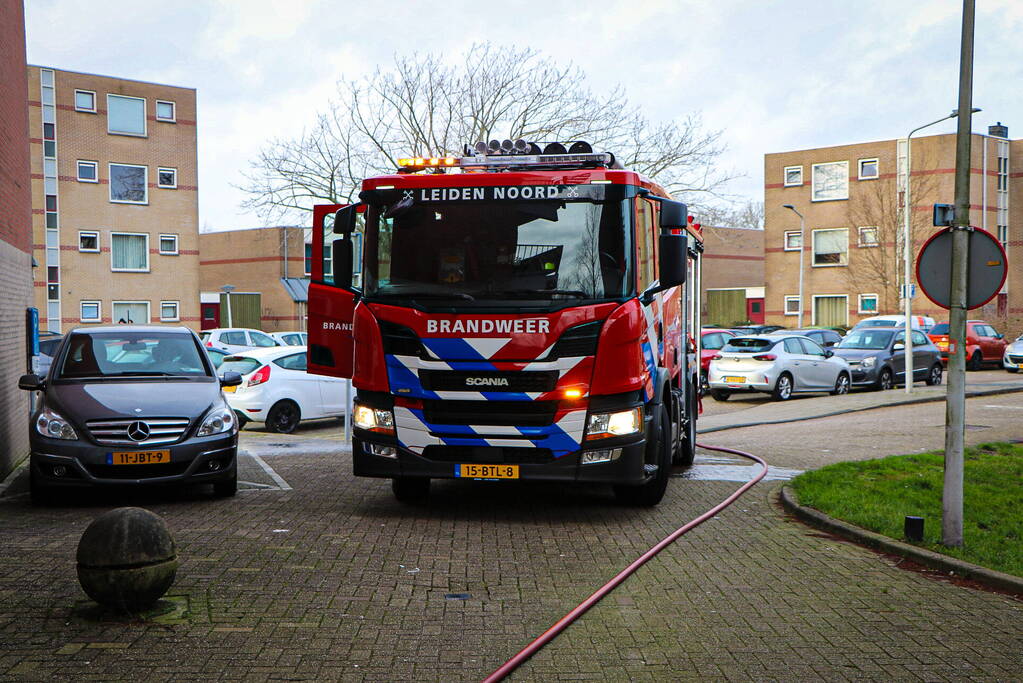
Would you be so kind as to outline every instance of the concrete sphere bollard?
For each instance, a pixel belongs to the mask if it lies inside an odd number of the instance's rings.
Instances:
[[[139,612],[153,605],[172,585],[178,564],[173,540],[164,521],[154,513],[138,507],[123,507],[106,512],[95,519],[82,534],[77,550],[77,569],[79,581],[86,594],[99,604],[123,611]]]

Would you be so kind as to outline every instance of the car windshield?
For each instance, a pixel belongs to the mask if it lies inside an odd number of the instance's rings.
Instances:
[[[106,377],[179,377],[210,376],[199,349],[191,335],[178,332],[125,332],[113,332],[76,333],[71,336],[58,377],[62,379]]]
[[[837,348],[842,349],[869,349],[878,350],[887,348],[895,332],[886,330],[872,330],[855,330],[851,332],[839,343]]]
[[[594,194],[600,186],[565,186],[558,191],[578,199],[524,201],[526,190],[547,195],[548,187],[489,188],[490,194],[502,189],[504,201],[419,201],[421,197],[434,199],[429,190],[408,191],[409,199],[390,206],[372,205],[368,211],[364,263],[364,293],[370,297],[449,299],[460,302],[486,301],[485,305],[519,305],[522,299],[614,299],[631,293],[631,245],[628,238],[631,218],[628,199],[602,199],[616,193]],[[519,200],[510,202],[512,191]]]
[[[261,366],[261,362],[253,358],[241,356],[226,356],[218,369],[221,374],[231,371],[244,375],[251,373]]]
[[[929,334],[936,335],[945,335],[949,334],[949,325],[945,323],[941,323],[936,325],[930,329]]]
[[[758,353],[764,351],[773,346],[775,342],[768,340],[752,338],[733,338],[726,343],[722,350],[724,352],[753,353]]]
[[[856,327],[889,327],[904,326],[904,323],[894,320],[872,320],[868,321],[862,321]]]

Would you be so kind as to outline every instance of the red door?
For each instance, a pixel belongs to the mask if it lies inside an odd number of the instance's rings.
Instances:
[[[764,310],[764,298],[747,298],[746,302],[747,310],[747,317],[750,322],[756,324],[763,324],[765,319]]]
[[[334,271],[325,274],[324,247],[330,250],[333,242],[343,236],[334,232],[333,228],[325,229],[324,220],[327,215],[332,214],[347,205],[314,205],[311,277],[308,294],[308,347],[309,353],[307,367],[309,373],[346,378],[352,378],[354,367],[354,312],[357,301],[354,291],[334,284]],[[332,264],[332,268],[339,269],[343,264]]]
[[[212,329],[220,327],[220,303],[202,303],[201,306],[202,317],[201,322],[201,330]]]

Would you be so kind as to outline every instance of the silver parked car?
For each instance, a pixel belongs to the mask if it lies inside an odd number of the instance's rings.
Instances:
[[[1020,335],[1016,340],[1007,345],[1003,355],[1002,363],[1003,367],[1011,373],[1018,373],[1023,366],[1023,335]]]
[[[853,384],[883,390],[891,389],[896,384],[903,384],[905,379],[905,330],[886,328],[858,328],[848,333],[834,350],[837,355],[846,359],[850,366]],[[924,380],[928,385],[937,385],[942,383],[942,366],[940,349],[920,330],[912,330],[913,350],[913,369],[914,381]]]
[[[849,393],[851,374],[847,362],[807,337],[790,334],[772,334],[731,338],[710,363],[708,379],[711,395],[718,400],[726,400],[734,392],[768,392],[776,400],[787,400],[793,393],[808,392],[829,392],[835,395]]]

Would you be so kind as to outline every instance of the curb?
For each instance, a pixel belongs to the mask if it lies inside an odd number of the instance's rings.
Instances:
[[[882,403],[874,405],[838,410],[814,415],[723,425],[701,429],[697,428],[697,434],[704,434],[741,428],[773,424],[781,424],[835,416],[882,408],[945,401],[945,394],[932,396],[916,398],[910,400],[891,403]],[[1023,392],[1023,387],[1008,387],[996,389],[968,391],[964,394],[966,398],[971,398],[983,396]]]
[[[870,548],[906,558],[925,566],[963,578],[967,578],[1000,590],[1023,595],[1023,578],[986,568],[899,541],[833,518],[817,510],[799,505],[796,492],[786,484],[780,489],[779,498],[784,508],[802,521],[808,524]]]

